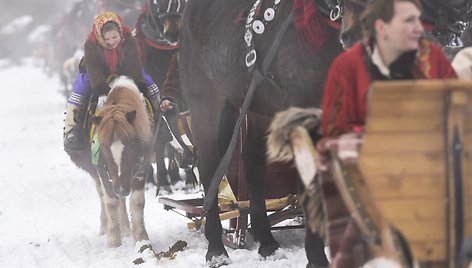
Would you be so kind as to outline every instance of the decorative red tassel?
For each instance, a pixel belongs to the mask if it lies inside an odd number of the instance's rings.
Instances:
[[[322,22],[320,17],[321,15],[316,6],[316,0],[294,0],[294,17],[295,25],[297,29],[298,35],[304,47],[313,52],[318,50],[325,44],[329,37],[329,33],[326,28],[326,27]]]

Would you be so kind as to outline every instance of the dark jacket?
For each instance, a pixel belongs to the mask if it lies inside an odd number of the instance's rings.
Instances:
[[[172,56],[171,60],[163,87],[160,93],[161,95],[161,99],[163,100],[167,99],[178,104],[180,111],[184,111],[188,109],[187,105],[183,97],[182,92],[180,86],[180,82],[178,62],[178,53],[176,53]]]
[[[106,84],[107,79],[111,74],[105,60],[103,49],[101,46],[88,39],[85,43],[84,48],[84,61],[85,67],[90,79],[92,91],[95,91]],[[120,44],[123,48],[123,58],[120,65],[118,64],[115,74],[118,75],[126,75],[135,81],[138,86],[145,83],[142,73],[142,67],[135,38],[128,33],[123,36],[124,40],[122,44]]]

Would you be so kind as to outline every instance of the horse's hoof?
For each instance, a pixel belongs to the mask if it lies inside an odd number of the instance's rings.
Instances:
[[[173,193],[173,191],[171,187],[169,186],[161,186],[159,190],[159,195],[169,195]]]
[[[267,246],[261,247],[259,248],[258,253],[264,258],[266,258],[273,255],[280,246],[277,242],[276,244],[271,244]]]
[[[227,252],[223,248],[223,250],[212,251],[207,252],[206,256],[206,260],[209,267],[214,268],[216,268],[222,266],[231,264],[232,261],[229,257]]]

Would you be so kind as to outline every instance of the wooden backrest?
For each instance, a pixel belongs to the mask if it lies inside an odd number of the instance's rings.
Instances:
[[[373,190],[374,195],[382,212],[405,236],[412,248],[415,258],[421,262],[449,262],[458,251],[460,239],[456,239],[457,223],[461,222],[463,226],[462,238],[472,235],[472,81],[468,82],[453,80],[421,80],[416,81],[386,82],[375,82],[368,96],[368,112],[365,130],[365,138],[359,161],[363,175]],[[460,138],[463,148],[460,158],[463,187],[458,191],[454,184],[454,163],[452,143],[455,132]],[[457,194],[463,194],[462,205],[464,212],[463,217],[456,211],[459,206],[453,200]]]

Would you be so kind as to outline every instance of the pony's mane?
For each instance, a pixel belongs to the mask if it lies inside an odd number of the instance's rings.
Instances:
[[[125,87],[131,90],[133,90],[137,92],[139,95],[139,90],[135,82],[130,78],[126,76],[118,76],[117,78],[113,80],[110,84],[111,90],[110,92],[112,92],[114,88],[121,87]]]
[[[137,87],[131,79],[124,77],[120,77],[112,83],[112,88],[100,113],[102,118],[98,126],[99,138],[100,145],[107,146],[117,140],[121,140],[125,143],[135,138],[144,144],[149,144],[151,137],[151,123],[148,116],[142,96]],[[127,112],[136,111],[136,117],[132,125],[129,123],[126,117]]]

